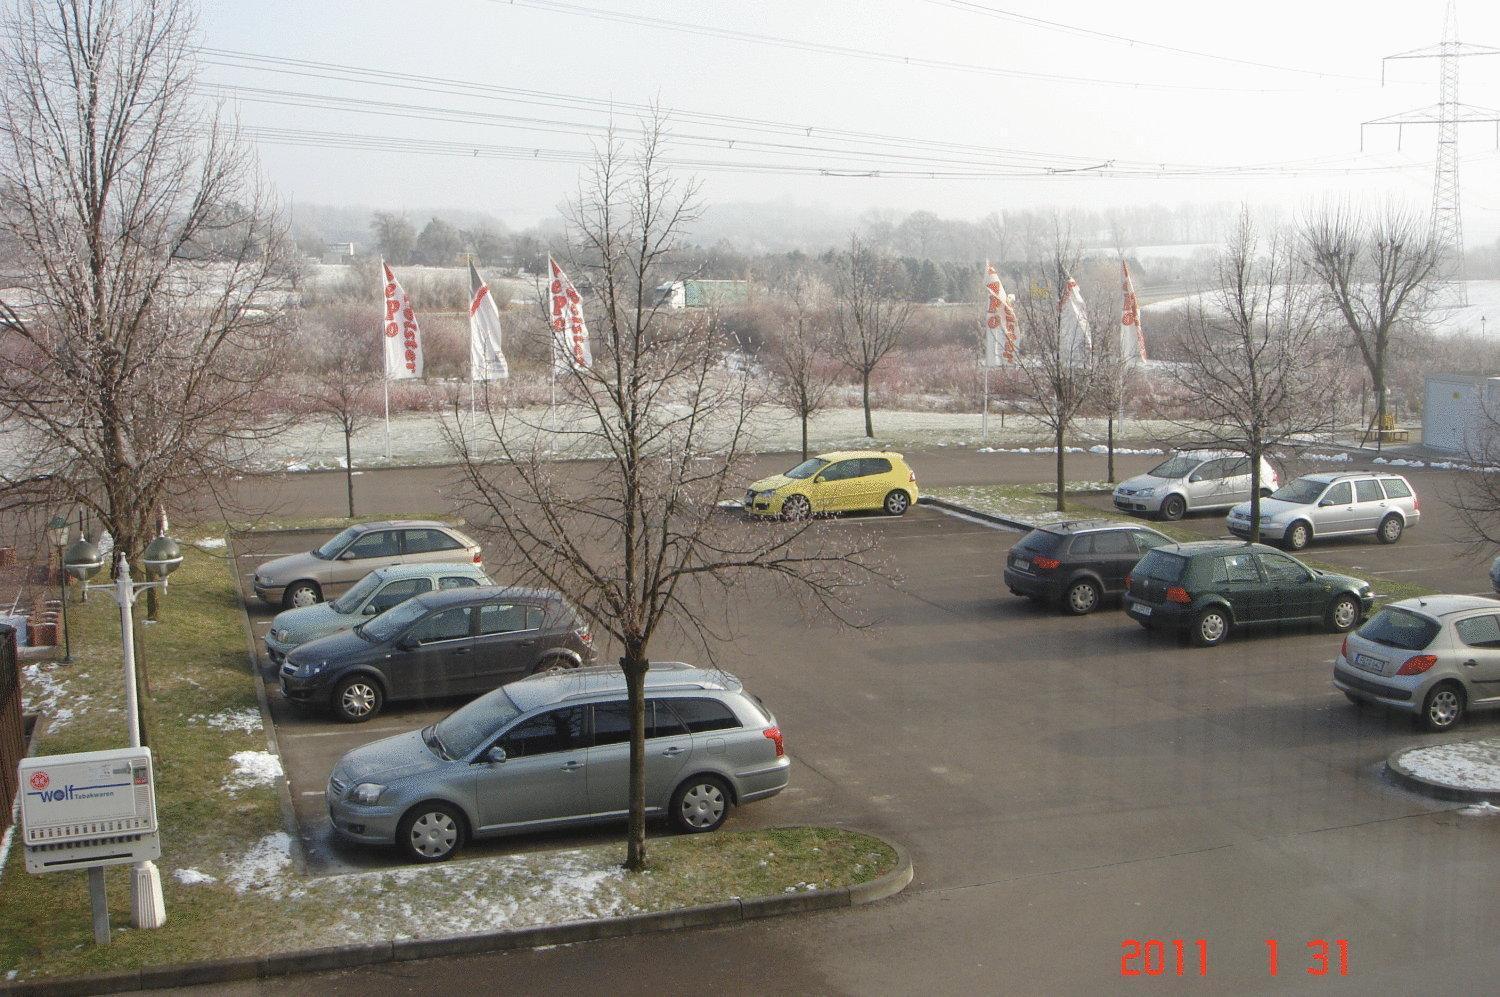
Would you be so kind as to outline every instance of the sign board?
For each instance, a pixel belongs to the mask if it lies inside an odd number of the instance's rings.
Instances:
[[[37,873],[148,861],[160,857],[152,762],[149,748],[129,748],[25,758],[19,766],[22,835],[28,872]]]

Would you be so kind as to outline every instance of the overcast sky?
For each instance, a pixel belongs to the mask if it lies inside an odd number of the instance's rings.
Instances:
[[[1407,127],[1399,154],[1395,128],[1369,130],[1360,155],[1360,121],[1436,104],[1437,61],[1391,63],[1387,85],[1380,88],[1381,57],[1440,40],[1445,0],[1393,3],[1269,0],[1240,6],[1179,0],[1047,3],[1030,0],[698,0],[686,4],[632,0],[318,0],[204,0],[201,27],[205,47],[325,63],[544,93],[532,102],[456,93],[450,85],[423,83],[423,90],[326,78],[223,65],[206,65],[203,80],[278,101],[339,97],[357,102],[339,107],[290,106],[236,98],[238,115],[254,135],[274,127],[284,139],[340,143],[332,149],[262,142],[264,167],[282,192],[299,201],[382,207],[473,207],[520,226],[551,216],[578,181],[578,163],[554,160],[590,147],[582,127],[609,121],[608,101],[757,120],[766,125],[676,119],[674,158],[697,163],[708,200],[931,211],[971,219],[1002,208],[1246,200],[1294,207],[1331,191],[1390,192],[1429,205],[1436,128]],[[1500,237],[1500,161],[1494,125],[1479,124],[1462,131],[1465,226],[1470,246]],[[1002,149],[1040,154],[1026,163],[1083,171],[1043,178],[896,176],[898,170],[996,173]],[[1499,56],[1463,59],[1461,97],[1469,104],[1500,107]],[[1500,3],[1460,0],[1457,19],[1462,40],[1500,46]],[[1293,162],[1316,172],[1182,176],[1181,167],[1239,167]],[[852,159],[849,143],[819,129],[869,132],[899,138]],[[812,50],[672,29],[673,24],[811,43]],[[1052,29],[986,14],[984,8],[1057,21],[1111,38]],[[1165,163],[1180,175],[1110,178],[1096,175],[1106,162],[1118,171]],[[1120,36],[1225,57],[1205,58],[1111,40]],[[443,143],[444,156],[394,149],[391,138],[415,144]],[[984,67],[1107,82],[1078,82],[999,75]],[[432,120],[433,108],[491,115],[470,121]],[[911,58],[912,64],[834,52],[819,45]],[[844,175],[797,175],[763,170],[794,164]],[[378,102],[409,105],[403,117],[368,113]],[[634,128],[635,112],[617,106],[615,124]],[[909,140],[963,144],[972,150],[913,145]],[[588,107],[553,95],[607,102]]]

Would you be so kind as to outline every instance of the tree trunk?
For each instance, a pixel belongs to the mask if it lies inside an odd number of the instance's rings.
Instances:
[[[619,662],[626,679],[629,709],[631,718],[629,771],[627,853],[625,869],[636,873],[646,868],[645,772],[645,738],[644,681],[650,663],[645,657],[643,648],[628,649]]]
[[[351,430],[346,426],[344,433],[346,456],[346,480],[348,515],[351,520],[355,517],[352,458],[351,435]]]
[[[1372,371],[1372,386],[1374,394],[1375,418],[1375,438],[1377,453],[1382,449],[1382,434],[1385,427],[1386,401],[1384,380],[1384,358],[1382,354],[1377,359],[1376,365]]]
[[[1115,449],[1114,424],[1114,416],[1112,412],[1107,416],[1107,482],[1115,483],[1115,467],[1114,463]]]
[[[1261,450],[1259,446],[1253,445],[1249,448],[1250,472],[1250,542],[1259,543],[1261,539],[1260,519],[1261,501]]]
[[[808,457],[808,426],[809,418],[807,412],[803,411],[801,414],[801,456],[803,461],[806,461]]]
[[[862,395],[866,437],[874,439],[873,425],[871,412],[869,384],[870,372],[866,369],[862,374]]]
[[[1065,469],[1064,438],[1063,426],[1059,425],[1055,431],[1056,467],[1056,510],[1060,512],[1065,511]]]

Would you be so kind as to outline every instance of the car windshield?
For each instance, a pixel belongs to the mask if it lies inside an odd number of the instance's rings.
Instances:
[[[380,585],[383,579],[375,572],[367,575],[343,595],[330,604],[331,608],[341,614],[348,615],[354,613],[358,608]]]
[[[1182,578],[1186,564],[1186,559],[1178,555],[1155,549],[1148,552],[1130,572],[1134,575],[1174,584]]]
[[[1383,609],[1357,631],[1359,636],[1377,643],[1394,648],[1413,651],[1425,649],[1440,630],[1440,625],[1432,619],[1398,607],[1388,607]]]
[[[332,560],[350,542],[359,534],[359,527],[348,527],[336,535],[324,544],[311,552],[313,556],[326,560]]]
[[[360,636],[373,642],[383,642],[389,640],[422,617],[427,611],[425,604],[419,599],[411,599],[355,628],[355,632]]]
[[[455,711],[436,723],[432,729],[441,753],[450,758],[462,758],[469,755],[502,726],[519,715],[520,711],[502,687],[488,693]]]
[[[792,469],[786,472],[786,477],[799,480],[809,478],[818,472],[823,467],[829,462],[820,458],[811,458],[801,463]]]
[[[1326,482],[1304,478],[1300,478],[1292,481],[1272,493],[1271,498],[1282,501],[1298,504],[1307,504],[1315,501],[1327,486]]]
[[[1203,458],[1198,456],[1176,455],[1152,468],[1147,474],[1158,478],[1175,479],[1187,476],[1203,462]]]

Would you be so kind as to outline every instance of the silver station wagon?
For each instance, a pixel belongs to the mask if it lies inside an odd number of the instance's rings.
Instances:
[[[624,819],[628,812],[629,718],[623,672],[610,665],[539,675],[495,689],[427,728],[374,742],[347,753],[333,769],[325,792],[332,823],[338,835],[363,844],[395,844],[412,861],[433,862],[449,858],[470,838]],[[680,663],[656,663],[646,675],[646,806],[649,815],[665,815],[683,832],[711,832],[722,824],[731,806],[773,796],[788,785],[790,764],[775,717],[730,674]]]
[[[1373,535],[1383,544],[1397,543],[1406,528],[1420,521],[1420,503],[1408,480],[1399,474],[1368,472],[1312,473],[1293,480],[1261,502],[1261,539],[1280,542],[1290,550],[1299,550],[1318,537]],[[1249,502],[1235,507],[1226,519],[1230,532],[1245,539],[1250,535]]]

